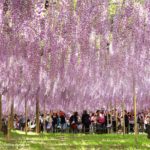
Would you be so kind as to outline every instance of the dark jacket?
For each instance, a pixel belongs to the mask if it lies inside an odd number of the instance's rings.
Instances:
[[[129,123],[129,118],[127,114],[126,113],[124,118],[125,120],[125,127],[128,127]]]
[[[90,125],[91,123],[89,114],[83,114],[82,117],[82,124],[86,125]]]

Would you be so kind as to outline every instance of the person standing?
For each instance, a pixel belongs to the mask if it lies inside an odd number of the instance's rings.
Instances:
[[[82,128],[82,132],[87,133],[89,133],[91,121],[90,120],[90,115],[86,112],[88,111],[84,110],[82,116],[82,120],[81,118],[82,122],[82,126],[83,124]]]
[[[128,135],[129,129],[129,117],[127,111],[125,109],[125,114],[124,118],[125,122],[125,133],[127,133]]]
[[[78,132],[78,127],[77,129],[78,123],[78,112],[74,112],[74,113],[70,118],[70,120],[69,118],[71,132],[76,133]]]
[[[57,113],[53,113],[52,118],[52,128],[53,132],[56,132],[57,128],[57,121],[58,117]]]

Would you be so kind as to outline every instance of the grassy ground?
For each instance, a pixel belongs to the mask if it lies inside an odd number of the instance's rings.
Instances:
[[[145,134],[142,134],[138,136],[138,142],[136,145],[134,139],[134,135],[128,134],[130,135],[112,134],[86,134],[88,135],[82,134],[63,134],[59,133],[55,134],[51,133],[48,134],[46,133],[38,135],[35,133],[28,133],[27,137],[24,133],[25,132],[16,131],[12,131],[11,135],[11,139],[9,140],[3,137],[2,133],[0,133],[0,150],[74,150],[78,149],[85,150],[122,150],[126,149],[131,150],[137,149],[142,150],[150,150],[150,140],[148,140]]]

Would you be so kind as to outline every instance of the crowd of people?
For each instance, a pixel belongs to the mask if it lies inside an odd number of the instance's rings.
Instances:
[[[98,110],[95,112],[88,112],[85,110],[80,115],[77,111],[71,114],[66,114],[66,113],[62,111],[52,112],[44,114],[40,113],[39,118],[39,128],[40,132],[60,132],[81,133],[126,133],[126,134],[130,133],[134,133],[135,130],[134,125],[135,124],[133,111],[127,112],[126,110],[122,112],[117,111],[117,110],[108,111],[101,109],[103,110]],[[22,130],[23,132],[27,126],[27,131],[35,131],[36,129],[36,118],[35,116],[31,117],[31,116],[26,119],[24,115],[20,115],[15,114],[14,117],[13,124],[13,128],[17,130]],[[142,111],[137,114],[137,119],[138,131],[141,132],[146,132],[148,129],[149,124],[150,126],[150,110],[146,110],[148,111]],[[7,126],[8,119],[6,117],[2,119],[3,124],[2,129]],[[27,119],[27,123],[26,125],[26,121]]]

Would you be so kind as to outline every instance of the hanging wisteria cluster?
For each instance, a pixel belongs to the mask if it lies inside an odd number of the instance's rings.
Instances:
[[[43,102],[46,101],[46,110],[55,109],[59,109],[68,111],[75,110],[81,110],[85,109],[94,110],[102,107],[106,107],[111,104],[120,108],[123,100],[129,110],[133,108],[133,89],[135,88],[138,105],[138,109],[144,109],[150,107],[150,16],[150,0],[58,0],[0,0],[0,91],[3,96],[2,100],[4,109],[4,112],[8,112],[10,103],[14,100],[15,111],[20,112],[24,112],[24,101],[27,101],[27,104],[31,111],[34,113],[36,97],[38,96],[40,101],[40,109],[43,110]]]

